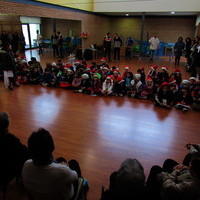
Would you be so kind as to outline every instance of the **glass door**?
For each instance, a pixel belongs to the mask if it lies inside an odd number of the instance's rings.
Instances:
[[[22,31],[25,38],[25,49],[27,49],[31,48],[30,36],[29,31],[29,25],[27,24],[22,24]]]
[[[39,30],[39,34],[41,34],[40,31],[40,24],[22,24],[22,28],[23,34],[24,35],[26,44],[25,49],[36,48],[38,47],[37,39],[37,35],[36,31]]]

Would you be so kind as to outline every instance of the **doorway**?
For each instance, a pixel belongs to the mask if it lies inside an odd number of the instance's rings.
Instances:
[[[22,24],[22,28],[23,34],[25,38],[26,46],[25,44],[25,49],[29,49],[36,48],[38,47],[37,38],[37,34],[36,32],[38,29],[40,34],[40,24]]]

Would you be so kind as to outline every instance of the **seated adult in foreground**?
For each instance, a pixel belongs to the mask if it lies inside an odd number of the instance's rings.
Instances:
[[[200,189],[199,191],[200,185],[200,153],[198,152],[192,156],[191,162],[189,167],[183,165],[179,165],[174,161],[169,159],[165,161],[165,166],[163,166],[163,169],[158,166],[153,166],[151,169],[149,177],[148,177],[146,185],[147,191],[150,195],[148,196],[155,200],[159,199],[168,200],[196,200],[200,198]],[[165,168],[171,168],[171,170],[164,170]],[[157,196],[153,197],[152,194]],[[177,165],[175,166],[173,168],[173,165]],[[167,166],[166,162],[167,164],[168,162],[168,167]]]
[[[4,185],[11,181],[12,179],[21,177],[21,173],[24,162],[28,159],[28,150],[25,145],[22,144],[18,138],[9,132],[8,128],[10,123],[10,119],[8,113],[4,112],[0,112],[0,156],[2,163],[1,161],[0,168],[0,184],[4,184]]]
[[[36,131],[32,133],[32,134],[28,140],[28,148],[30,152],[32,159],[28,160],[24,165],[22,173],[23,181],[26,188],[33,196],[37,194],[43,199],[47,198],[69,200],[73,198],[74,192],[74,187],[73,183],[75,183],[78,178],[77,173],[64,164],[54,163],[52,154],[54,150],[54,145],[53,138],[47,130],[41,128]]]
[[[129,158],[122,162],[122,163],[119,170],[115,172],[112,173],[110,177],[110,182],[109,189],[105,191],[102,191],[102,193],[101,200],[141,200],[145,199],[144,189],[145,187],[145,179],[144,170],[142,166],[138,160],[136,159],[131,159]]]

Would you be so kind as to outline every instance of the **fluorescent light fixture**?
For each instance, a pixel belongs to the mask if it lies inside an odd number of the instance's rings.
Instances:
[[[171,14],[175,14],[174,10],[173,12],[172,10]]]
[[[129,14],[126,14],[126,16],[129,16]]]

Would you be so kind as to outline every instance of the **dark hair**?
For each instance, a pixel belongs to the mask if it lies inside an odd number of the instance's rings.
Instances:
[[[8,113],[4,112],[0,112],[0,133],[5,133],[9,125],[9,121],[10,122]]]
[[[196,177],[200,179],[200,152],[195,153],[192,157],[191,162],[191,174]]]
[[[183,37],[180,36],[178,39],[178,42],[180,39],[182,43],[183,40]]]
[[[8,49],[11,44],[9,42],[5,42],[3,45],[3,49],[6,50]]]
[[[191,43],[192,41],[190,37],[187,37],[185,40],[186,43]]]
[[[126,73],[131,75],[130,76],[131,80],[133,79],[133,73],[132,72],[128,72]]]
[[[35,57],[31,57],[31,61],[37,61]]]
[[[36,165],[47,165],[51,163],[52,161],[52,153],[54,150],[54,144],[53,139],[49,132],[46,130],[42,128],[39,128],[38,130],[32,133],[28,140],[28,148],[30,152],[30,154],[33,160],[33,163]]]
[[[76,171],[78,175],[79,179],[80,178],[82,177],[81,170],[79,164],[76,160],[70,160],[68,163],[70,169]]]
[[[60,34],[62,32],[59,31],[56,33]]]

